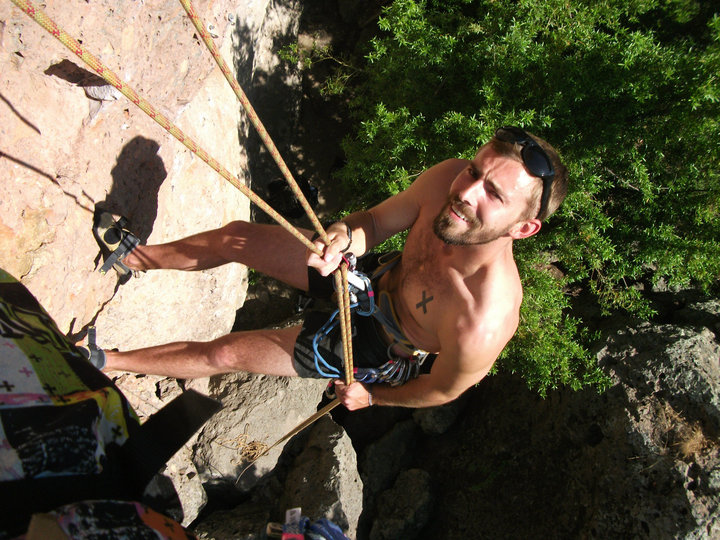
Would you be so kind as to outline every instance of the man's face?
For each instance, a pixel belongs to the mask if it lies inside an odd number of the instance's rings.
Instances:
[[[472,245],[489,243],[507,234],[526,212],[534,185],[538,180],[527,173],[522,163],[496,153],[490,146],[483,146],[468,167],[459,173],[451,185],[447,202],[434,221],[434,233],[444,242],[451,245]]]

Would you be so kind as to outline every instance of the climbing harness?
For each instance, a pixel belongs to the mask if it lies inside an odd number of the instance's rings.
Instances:
[[[373,317],[393,339],[387,349],[388,361],[377,367],[354,367],[353,374],[357,381],[365,383],[384,383],[396,386],[403,384],[419,375],[421,366],[430,353],[416,348],[403,334],[393,308],[390,296],[386,291],[381,291],[376,304],[372,282],[391,269],[399,261],[399,253],[392,253],[389,261],[385,263],[369,277],[356,268],[357,260],[351,253],[348,258],[349,276],[354,276],[349,281],[348,288],[350,296],[350,312],[358,316]],[[330,335],[337,327],[339,310],[335,310],[313,336],[312,346],[316,371],[324,378],[340,378],[340,371],[325,359],[320,350],[320,343]],[[402,349],[406,356],[398,356],[394,351],[396,347]]]

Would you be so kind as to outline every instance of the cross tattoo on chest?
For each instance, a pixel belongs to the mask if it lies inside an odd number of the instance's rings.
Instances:
[[[427,314],[427,304],[431,301],[433,300],[434,296],[427,297],[426,295],[426,291],[424,289],[422,292],[422,300],[416,304],[416,308],[418,309],[422,308],[423,312],[423,314]]]

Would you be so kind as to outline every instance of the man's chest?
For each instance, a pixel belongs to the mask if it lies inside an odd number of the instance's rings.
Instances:
[[[404,331],[408,338],[416,345],[425,350],[435,352],[439,350],[439,335],[441,326],[452,322],[457,316],[458,309],[462,309],[462,302],[458,301],[459,295],[456,284],[447,268],[433,251],[406,247],[401,263],[392,271],[385,283],[393,299],[395,309]]]
[[[402,271],[398,281],[398,292],[406,305],[418,321],[425,321],[426,325],[436,320],[444,313],[453,312],[452,306],[457,304],[457,285],[448,273],[447,268],[437,267],[431,260],[426,260],[421,264],[410,266],[403,261]]]

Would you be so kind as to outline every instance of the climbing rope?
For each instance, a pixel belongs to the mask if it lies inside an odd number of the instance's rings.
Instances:
[[[294,178],[273,141],[244,92],[229,68],[201,19],[195,10],[191,0],[179,0],[219,68],[241,104],[264,145],[271,155],[282,173],[291,189],[318,233],[325,244],[329,244],[329,239],[320,222]],[[340,272],[335,272],[335,285],[337,291],[344,291],[342,295],[338,293],[338,302],[339,310],[343,315],[341,319],[341,332],[344,356],[345,378],[346,385],[353,381],[353,361],[351,341],[350,303],[347,276],[347,267],[341,264]]]
[[[233,175],[181,130],[124,82],[117,75],[61,28],[30,0],[11,0],[16,6],[57,39],[107,82],[117,89],[151,118],[247,197],[256,205],[315,254],[322,256],[322,251],[260,197]],[[330,243],[328,236],[293,177],[279,152],[242,89],[237,82],[189,0],[179,0],[237,97],[261,139],[283,174],[291,189],[302,206],[320,237],[326,245]],[[354,381],[351,332],[351,320],[347,264],[341,264],[334,274],[340,317],[340,323],[344,357],[345,383],[349,385]],[[341,403],[336,399],[292,430],[250,462],[241,475],[257,460],[283,441],[297,433]]]
[[[253,107],[223,58],[202,21],[196,12],[190,0],[179,0],[222,73],[234,92],[263,143],[276,163],[313,225],[315,229],[326,244],[330,243],[321,224],[298,185],[276,146],[272,140]]]
[[[321,250],[254,192],[242,183],[194,141],[117,76],[117,75],[61,28],[30,0],[10,0],[17,6],[82,60],[100,76],[117,89],[144,112],[240,191],[269,216],[317,255],[322,255]],[[179,0],[207,46],[226,79],[232,87],[251,121],[266,146],[275,160],[323,241],[328,244],[329,238],[294,179],[252,106],[219,53],[214,43],[188,0]],[[343,341],[349,336],[348,317],[342,317],[341,322]],[[338,295],[341,312],[346,313],[349,309],[349,304],[344,295]],[[342,279],[342,273],[336,272],[341,278],[339,284],[336,276],[336,286],[338,292],[347,289],[347,281]],[[346,383],[352,383],[352,366],[346,367]],[[351,351],[345,358],[352,362]]]
[[[337,272],[336,275],[336,290],[342,291],[343,300],[339,304],[344,307],[340,312],[343,314],[344,324],[344,329],[341,321],[341,330],[343,337],[342,341],[344,354],[345,380],[347,385],[354,381],[353,369],[352,336],[347,334],[351,332],[351,320],[350,299],[348,281],[348,266],[344,264],[340,266],[341,273],[341,277],[339,281],[342,283],[341,288],[337,289]]]
[[[190,0],[179,0],[225,78],[234,92],[263,143],[276,163],[291,189],[318,233],[325,244],[329,244],[329,239],[320,222],[297,183],[249,100],[229,68]],[[338,301],[341,318],[341,332],[343,347],[346,385],[353,381],[353,361],[350,331],[351,327],[349,289],[347,283],[347,269],[345,265],[341,265],[341,273],[335,273],[336,291],[345,291],[342,295],[338,294]]]
[[[179,0],[221,71],[242,105],[263,143],[275,161],[296,197],[325,244],[329,244],[329,238],[293,177],[272,140],[241,87],[231,72],[228,66],[195,10],[190,0]],[[345,373],[345,382],[348,386],[354,381],[351,327],[351,315],[347,264],[342,264],[334,273],[340,323]],[[339,405],[341,401],[337,398],[287,433],[273,444],[267,447],[252,459],[240,473],[236,481],[237,483],[242,476],[255,462],[268,453],[275,447],[304,429]]]
[[[309,249],[320,256],[321,251],[281,215],[274,210],[261,198],[234,176],[188,136],[184,133],[146,100],[140,96],[97,58],[88,51],[77,41],[60,28],[38,7],[30,0],[10,0],[88,65],[100,76],[117,89],[144,112],[190,150],[239,190],[280,225],[298,239]],[[323,238],[328,239],[326,234]]]

